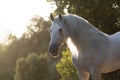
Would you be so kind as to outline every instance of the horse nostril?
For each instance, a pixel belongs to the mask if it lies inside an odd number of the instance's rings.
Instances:
[[[56,48],[54,46],[53,51],[54,52],[56,52]]]
[[[57,49],[58,49],[57,46],[58,45],[52,44],[49,48],[49,53],[56,53]]]
[[[55,47],[54,46],[50,46],[49,51],[49,53],[54,53],[55,51]]]

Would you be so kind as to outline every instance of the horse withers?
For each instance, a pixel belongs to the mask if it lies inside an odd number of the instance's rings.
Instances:
[[[63,42],[66,42],[69,48],[72,53],[72,60],[74,65],[78,72],[79,79],[82,80],[89,80],[90,75],[92,76],[92,80],[102,80],[101,77],[101,73],[107,73],[115,70],[120,69],[120,32],[118,32],[112,35],[108,35],[102,32],[96,28],[86,20],[82,18],[72,14],[66,15],[60,15],[56,18],[53,17],[51,13],[50,17],[52,21],[52,24],[50,28],[50,32],[51,38],[49,47],[49,51],[50,55],[55,56],[57,56],[59,47]]]

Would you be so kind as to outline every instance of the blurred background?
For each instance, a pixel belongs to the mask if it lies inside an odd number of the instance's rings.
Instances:
[[[104,32],[110,35],[118,31],[120,31],[120,0],[0,0],[0,80],[78,80],[76,70],[73,65],[71,59],[71,55],[65,44],[60,50],[59,53],[63,53],[56,58],[53,58],[48,55],[48,47],[50,39],[49,32],[49,28],[51,24],[51,22],[49,18],[50,12],[51,14],[52,12],[55,17],[58,13],[65,14],[75,14],[79,16],[81,16],[86,19],[92,24]],[[120,70],[118,70],[107,74],[103,74],[103,80],[120,80]]]

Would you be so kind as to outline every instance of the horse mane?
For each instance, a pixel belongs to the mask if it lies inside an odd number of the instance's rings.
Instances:
[[[63,19],[61,20],[63,20],[62,24],[63,22],[63,26],[62,28],[64,35],[66,38],[70,37],[74,43],[76,45],[81,44],[79,43],[83,44],[82,46],[84,45],[85,47],[85,44],[90,44],[92,42],[91,46],[94,45],[95,47],[100,46],[104,46],[109,43],[108,42],[107,34],[104,33],[99,30],[91,24],[86,20],[81,17],[71,14],[68,15],[66,15],[62,17]],[[86,42],[88,43],[85,43]]]
[[[86,20],[81,17],[75,15],[69,14],[71,15],[63,16],[63,18],[65,26],[63,27],[66,33],[67,31],[69,35],[75,38],[75,35],[77,38],[80,34],[85,33],[86,33],[86,30],[88,33],[88,30],[94,30],[94,32],[99,30],[96,29],[98,28],[93,28],[93,26]],[[83,27],[84,27],[84,28],[83,29]],[[90,33],[91,33],[91,32],[90,31]]]

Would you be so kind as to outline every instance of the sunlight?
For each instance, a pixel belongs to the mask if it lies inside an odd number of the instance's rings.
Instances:
[[[74,56],[78,57],[78,51],[76,47],[72,41],[71,38],[68,38],[67,40],[67,44],[70,50]]]
[[[22,33],[24,33],[26,30],[26,26],[28,25],[29,21],[34,15],[38,15],[45,18],[46,19],[49,15],[55,8],[55,5],[50,5],[52,4],[45,1],[47,0],[0,0],[0,42],[3,42],[5,37],[7,37],[5,36],[9,34],[7,33],[11,33],[17,36],[18,37],[20,37]]]

